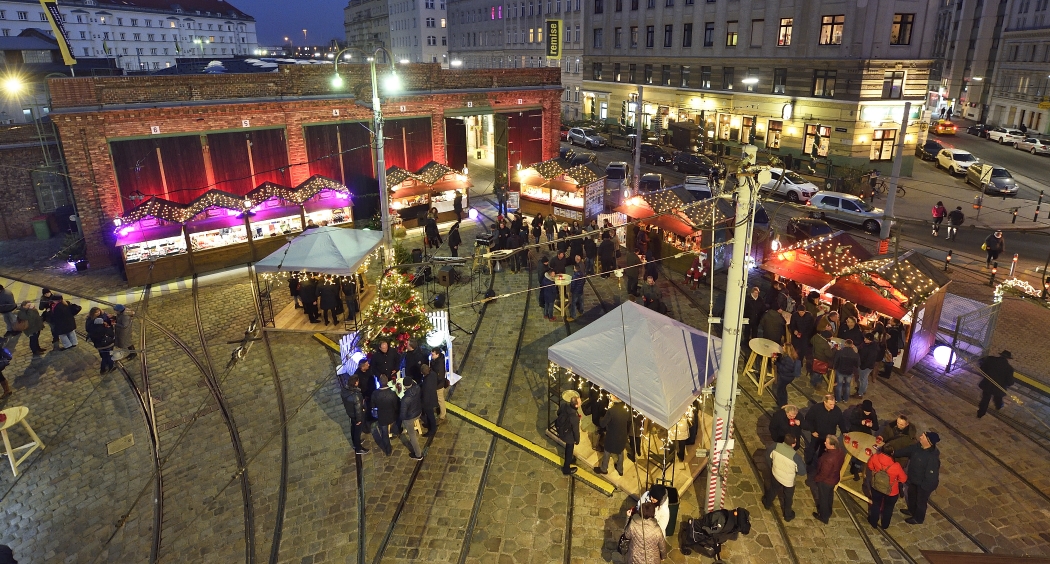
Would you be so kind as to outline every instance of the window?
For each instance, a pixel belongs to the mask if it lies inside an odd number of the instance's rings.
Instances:
[[[638,48],[639,31],[637,26],[630,26],[630,48]]]
[[[147,34],[147,41],[154,41],[154,34]]]
[[[726,41],[725,45],[732,47],[737,45],[738,41],[738,21],[728,21],[727,26]]]
[[[598,81],[602,80],[602,63],[592,63],[592,79]]]
[[[574,32],[575,33],[574,40],[575,43],[580,43],[581,41],[581,30],[580,25],[575,25]]]
[[[529,28],[528,32],[529,36],[528,41],[529,43],[533,43],[535,39],[535,32],[534,28]]]
[[[751,36],[750,47],[761,47],[763,43],[764,27],[764,20],[759,19],[757,20],[752,20],[751,24]]]
[[[436,46],[437,44],[437,40],[436,36],[427,36],[427,45],[430,46]]]
[[[6,10],[0,10],[0,20],[6,19]]]
[[[827,157],[830,145],[830,141],[831,127],[813,124],[806,124],[803,148],[805,153],[814,156]]]
[[[615,63],[613,71],[613,81],[617,82],[621,82],[621,63]]]
[[[647,9],[654,9],[656,4],[656,0],[647,0]]]
[[[427,28],[435,28],[436,26],[436,19],[431,17],[429,17],[425,19],[425,24]]]
[[[594,14],[602,14],[604,10],[604,0],[594,0]]]
[[[47,21],[47,17],[46,17],[45,13],[41,12],[40,11],[39,16],[40,21]],[[105,23],[105,19],[103,16],[102,21],[102,23]]]
[[[734,86],[734,67],[723,67],[723,75],[722,90],[733,90]]]
[[[647,63],[644,67],[644,84],[653,84],[653,65]]]
[[[636,12],[639,8],[639,0],[631,0],[631,10]]]
[[[428,9],[434,9],[434,0],[426,0],[425,3],[425,8]]]
[[[615,27],[614,30],[614,47],[618,49],[622,47],[622,27]]]
[[[834,96],[835,86],[837,71],[831,70],[816,70],[814,74],[813,95],[817,97],[825,97],[830,98]]]
[[[683,29],[683,42],[682,46],[687,48],[691,47],[692,43],[692,39],[693,23],[685,23]]]
[[[632,83],[636,83],[636,64],[629,64],[628,69],[628,73],[627,82]]]
[[[18,11],[17,13],[19,21],[20,20],[24,20],[22,21],[28,20],[28,12],[24,11]]]
[[[142,40],[141,39],[141,34],[137,33],[133,33],[133,40],[138,41]]]
[[[671,86],[671,65],[662,65],[661,70],[661,85],[667,86]]]
[[[447,26],[447,22],[446,18],[441,18],[440,21],[440,27],[442,28],[446,28]],[[499,19],[502,19],[502,7],[499,7],[498,16]]]
[[[131,21],[131,26],[137,26],[138,24],[138,19],[133,18],[129,21]],[[79,19],[79,16],[78,17]]]
[[[893,158],[897,129],[877,129],[873,132],[870,156],[870,161],[891,161]]]
[[[156,48],[152,48],[150,49],[151,53],[149,54],[153,55],[157,55],[158,53],[158,49]]]
[[[822,16],[819,40],[819,45],[840,45],[842,42],[842,37],[844,21],[844,15],[834,15],[832,16]]]
[[[595,28],[593,31],[593,47],[596,49],[601,49],[603,46],[603,28]]]
[[[664,47],[668,48],[672,47],[673,41],[673,25],[664,25]]]
[[[747,70],[746,79],[758,79],[759,68],[748,68]],[[748,92],[757,92],[757,82],[753,84],[749,83],[745,85],[745,90]]]
[[[615,11],[618,12],[622,12],[623,10],[623,0],[616,0],[615,3]]]
[[[655,27],[651,25],[646,27],[646,48],[653,48],[655,39]]]
[[[783,126],[783,122],[779,121],[769,120],[767,126],[765,144],[766,148],[779,150]]]
[[[911,39],[912,29],[914,21],[914,14],[895,14],[891,30],[890,45],[909,45]]]
[[[674,0],[665,0],[665,7],[673,7],[674,5]]]
[[[711,81],[712,67],[708,66],[701,66],[700,84],[700,88],[705,89],[711,89]]]
[[[884,75],[882,93],[882,98],[887,99],[901,99],[905,76],[905,71],[885,71]]]
[[[447,38],[446,36],[442,36],[441,39],[441,45],[443,46],[447,46]]]
[[[782,94],[786,93],[786,84],[787,68],[774,68],[774,76],[773,80],[772,93],[777,94]]]
[[[713,46],[713,40],[714,36],[715,26],[714,22],[705,22],[704,39],[704,47],[709,47]]]
[[[680,66],[680,87],[684,88],[689,86],[690,66]]]
[[[87,39],[87,33],[84,31],[80,31],[80,39],[85,40]]]

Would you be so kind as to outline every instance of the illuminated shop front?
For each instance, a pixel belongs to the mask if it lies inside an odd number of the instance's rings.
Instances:
[[[593,163],[587,163],[566,169],[559,158],[521,169],[516,175],[517,182],[512,184],[512,189],[520,189],[520,211],[529,216],[541,213],[545,215],[553,214],[562,221],[578,221],[585,223],[605,212],[604,206],[605,190],[605,172]]]
[[[408,226],[413,226],[416,220],[423,220],[429,211],[436,210],[438,223],[460,219],[455,217],[454,204],[457,193],[462,197],[463,211],[468,208],[468,190],[472,185],[464,171],[457,171],[436,162],[430,162],[414,173],[398,167],[391,167],[387,172],[387,182],[390,192],[389,198],[392,213],[403,221],[409,221]]]

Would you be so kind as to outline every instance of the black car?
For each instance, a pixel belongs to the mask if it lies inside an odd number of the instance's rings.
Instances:
[[[661,147],[644,142],[641,146],[641,160],[650,165],[670,165],[673,159],[671,153]]]
[[[969,126],[966,130],[967,134],[974,135],[979,137],[986,138],[987,137],[987,133],[990,127],[985,124],[977,124]]]
[[[674,157],[672,161],[672,167],[674,171],[690,174],[708,175],[712,168],[717,169],[717,165],[710,159],[703,155],[685,152],[679,152]]]
[[[796,240],[803,240],[827,234],[833,233],[834,229],[826,222],[819,219],[804,217],[797,217],[789,220],[786,229],[786,234]]]
[[[938,153],[946,147],[942,142],[935,140],[928,140],[922,145],[916,147],[916,156],[917,156],[926,161],[933,161]]]
[[[593,153],[579,152],[581,153],[570,153],[569,166],[572,167],[588,163],[593,163],[597,162],[597,156]]]

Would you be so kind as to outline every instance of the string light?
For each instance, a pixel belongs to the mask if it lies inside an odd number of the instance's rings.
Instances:
[[[387,341],[400,352],[405,352],[410,338],[425,339],[426,335],[433,331],[433,325],[425,309],[424,301],[414,287],[411,276],[394,271],[388,271],[378,286],[376,295],[363,312],[359,332],[366,347],[377,348],[381,341]]]

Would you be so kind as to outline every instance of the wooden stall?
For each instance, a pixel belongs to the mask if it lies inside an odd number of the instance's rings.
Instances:
[[[520,212],[530,216],[540,213],[547,215],[551,214],[563,221],[576,221],[586,223],[604,213],[605,171],[593,163],[586,163],[565,169],[562,159],[553,159],[516,171],[516,182],[520,189]]]
[[[386,171],[391,212],[401,219],[407,226],[414,226],[417,220],[421,221],[432,208],[437,210],[439,223],[458,219],[454,212],[454,202],[457,192],[462,196],[462,204],[465,211],[468,207],[468,189],[473,186],[467,175],[436,162],[432,161],[414,173],[398,167],[391,167]]]

